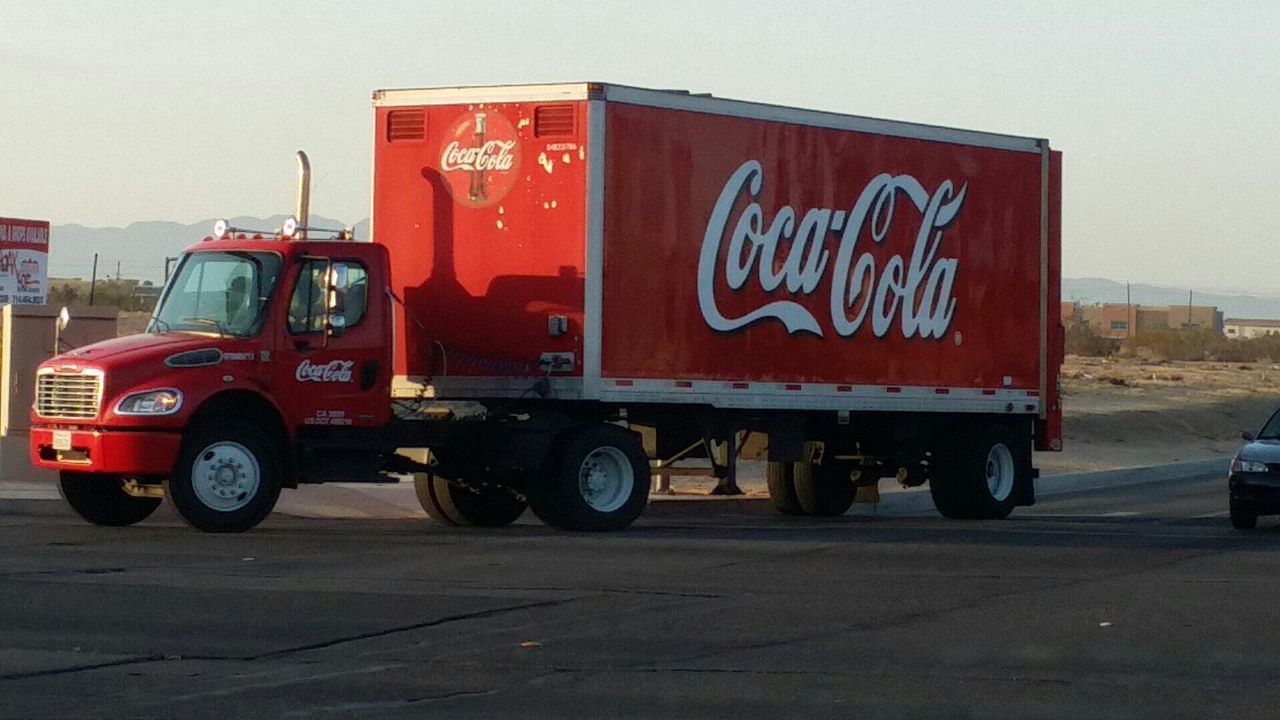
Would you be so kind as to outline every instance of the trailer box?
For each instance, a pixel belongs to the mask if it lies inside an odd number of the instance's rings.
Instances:
[[[568,84],[505,87],[377,91],[372,232],[393,257],[392,288],[406,303],[396,325],[395,392],[400,396],[487,399],[528,395],[531,376],[549,375],[554,398],[753,409],[961,413],[1033,416],[1038,449],[1061,447],[1061,412],[1057,383],[1063,337],[1056,314],[1060,291],[1060,156],[1042,139],[945,128],[612,85]]]

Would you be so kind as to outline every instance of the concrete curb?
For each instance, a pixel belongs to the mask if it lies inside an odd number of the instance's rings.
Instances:
[[[1167,482],[1188,479],[1216,473],[1221,474],[1225,482],[1232,456],[1227,455],[1210,459],[1181,462],[1161,465],[1102,471],[1045,476],[1037,482],[1037,495],[1051,495],[1157,482]]]
[[[421,513],[412,494],[394,486],[378,486],[381,492],[371,493],[355,486],[329,487],[330,498],[300,495],[283,498],[276,513],[302,517],[351,517],[364,518],[419,517]],[[1065,494],[1152,483],[1177,481],[1218,473],[1225,479],[1231,455],[1217,458],[1134,468],[1044,476],[1037,481],[1037,496],[1044,498]],[[678,517],[694,515],[755,514],[776,515],[770,499],[762,494],[732,497],[682,494],[674,496],[653,495],[644,515],[650,517]],[[856,516],[902,516],[933,512],[932,499],[927,488],[902,489],[892,486],[883,488],[879,505],[855,505],[848,514]],[[50,500],[60,500],[56,489],[43,483],[7,483],[0,486],[0,514],[19,515],[40,514],[39,507]]]
[[[1037,481],[1037,496],[1043,498],[1062,494],[1161,482],[1170,482],[1219,473],[1225,478],[1231,455],[1219,458],[1124,469],[1044,476]],[[655,496],[650,503],[645,516],[654,517],[685,516],[692,514],[777,514],[769,498],[757,496],[732,498],[709,496],[692,498],[685,496],[675,499]],[[846,514],[856,516],[897,516],[931,513],[935,510],[927,487],[902,490],[895,487],[881,491],[881,502],[877,505],[856,505]]]

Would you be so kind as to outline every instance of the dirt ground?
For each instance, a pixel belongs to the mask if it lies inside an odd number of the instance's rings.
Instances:
[[[1063,453],[1038,453],[1037,463],[1045,473],[1123,468],[1209,458],[1233,453],[1239,447],[1241,430],[1258,430],[1280,403],[1280,365],[1158,361],[1092,358],[1069,356],[1062,369],[1065,437]]]

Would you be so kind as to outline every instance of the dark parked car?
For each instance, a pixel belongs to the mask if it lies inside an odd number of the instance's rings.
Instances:
[[[1246,443],[1239,451],[1231,463],[1229,481],[1229,506],[1232,525],[1238,529],[1253,529],[1256,525],[1258,516],[1280,514],[1280,409],[1268,421],[1258,434],[1246,431],[1242,436]]]

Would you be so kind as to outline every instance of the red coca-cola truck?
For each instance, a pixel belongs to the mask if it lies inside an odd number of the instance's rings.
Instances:
[[[847,511],[858,487],[888,476],[929,485],[939,512],[954,518],[1001,518],[1034,500],[1032,449],[1060,450],[1060,158],[1047,141],[615,85],[581,83],[375,91],[372,243],[307,227],[309,172],[302,154],[297,222],[269,234],[224,227],[184,253],[145,333],[76,349],[39,367],[29,454],[34,465],[59,471],[63,496],[84,519],[101,524],[130,524],[148,516],[166,495],[189,524],[206,531],[239,531],[261,522],[286,486],[412,473],[426,512],[446,523],[493,527],[511,523],[528,508],[552,526],[577,530],[625,529],[645,510],[654,464],[759,433],[767,437],[769,492],[781,513],[835,515]]]

